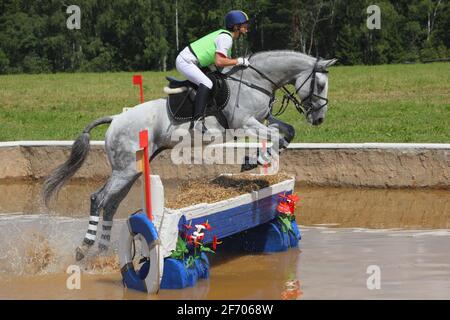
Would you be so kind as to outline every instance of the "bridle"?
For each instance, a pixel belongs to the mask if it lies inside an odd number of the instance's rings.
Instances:
[[[316,79],[316,73],[328,73],[328,71],[319,66],[320,58],[317,58],[313,68],[311,72],[301,85],[297,88],[295,92],[293,93],[284,85],[280,87],[266,75],[264,73],[253,66],[249,64],[248,68],[253,70],[263,78],[270,82],[275,88],[272,92],[244,80],[243,80],[241,74],[241,80],[230,76],[238,70],[234,68],[225,74],[230,80],[237,81],[249,87],[257,90],[269,96],[270,97],[269,108],[271,114],[276,100],[275,92],[280,89],[284,92],[281,106],[277,113],[272,115],[278,116],[284,113],[291,102],[293,103],[298,112],[307,116],[313,112],[319,111],[328,104],[328,99],[315,93]],[[310,78],[311,78],[309,93],[308,95],[299,101],[295,95],[298,93]],[[312,100],[314,98],[324,100],[324,103],[318,107],[314,107]]]

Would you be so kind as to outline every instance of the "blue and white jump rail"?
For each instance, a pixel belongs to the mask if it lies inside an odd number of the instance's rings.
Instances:
[[[185,225],[196,226],[208,223],[212,228],[211,232],[204,232],[203,244],[212,244],[214,236],[223,242],[223,247],[219,247],[218,251],[230,249],[235,250],[243,250],[247,252],[276,252],[285,251],[292,247],[297,247],[301,237],[295,219],[291,223],[291,232],[284,232],[278,217],[277,207],[280,202],[280,194],[288,195],[294,193],[295,179],[291,178],[259,190],[211,204],[203,203],[179,209],[172,209],[164,207],[164,188],[159,176],[151,174],[151,192],[153,221],[149,220],[145,212],[139,212],[130,216],[121,233],[119,256],[124,286],[137,290],[149,293],[156,293],[161,289],[178,289],[194,286],[198,279],[204,279],[209,277],[209,260],[204,251],[187,267],[187,262],[192,250],[182,259],[171,258],[172,251],[176,250],[179,237],[186,231]],[[140,239],[141,249],[139,253],[134,245]],[[140,263],[133,263],[134,255],[141,257]]]

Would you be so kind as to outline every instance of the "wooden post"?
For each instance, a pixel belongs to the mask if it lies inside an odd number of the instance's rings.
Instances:
[[[140,146],[141,150],[137,152],[137,166],[138,166],[137,170],[143,172],[144,182],[144,191],[145,205],[146,213],[150,221],[154,220],[152,214],[151,197],[150,173],[149,157],[149,150],[148,129],[140,131],[139,136]]]

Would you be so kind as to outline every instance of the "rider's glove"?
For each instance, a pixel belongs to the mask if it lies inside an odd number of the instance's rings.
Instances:
[[[240,57],[237,60],[237,64],[235,65],[240,66],[248,67],[250,64],[248,58],[244,58]]]

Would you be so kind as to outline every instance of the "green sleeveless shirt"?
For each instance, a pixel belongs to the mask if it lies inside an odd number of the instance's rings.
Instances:
[[[220,29],[205,36],[197,40],[189,45],[189,47],[199,61],[199,62],[202,67],[206,67],[211,65],[215,63],[215,59],[216,49],[215,40],[219,34],[224,33],[228,34],[232,37],[232,33],[229,31],[224,29]],[[228,51],[228,56],[231,57],[231,47]]]

